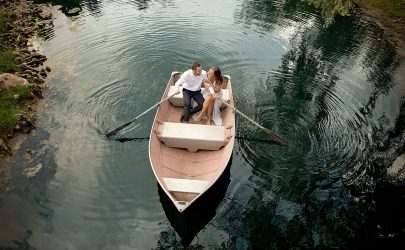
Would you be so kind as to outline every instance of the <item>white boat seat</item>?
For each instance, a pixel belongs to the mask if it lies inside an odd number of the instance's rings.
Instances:
[[[222,146],[226,145],[231,137],[230,133],[230,129],[227,129],[223,126],[215,126],[195,124],[183,123],[164,122],[159,124],[154,130],[159,140],[163,142],[166,146],[170,147],[179,148],[185,148],[191,152],[195,152],[200,149],[207,150],[219,150]]]
[[[163,180],[168,190],[172,192],[176,192],[197,193],[201,193],[205,190],[209,183],[209,181],[203,180],[184,179],[172,178],[163,178]]]
[[[181,91],[180,93],[170,98],[169,100],[171,104],[177,107],[183,107],[184,105],[183,96]],[[222,89],[222,99],[227,102],[229,102],[229,90],[227,89]],[[169,96],[175,93],[177,89],[175,86],[170,86],[168,93],[168,97]],[[226,107],[226,105],[222,103],[220,109],[222,109]],[[203,87],[202,90],[204,89]]]

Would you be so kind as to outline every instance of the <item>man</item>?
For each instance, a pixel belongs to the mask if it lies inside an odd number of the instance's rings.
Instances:
[[[181,118],[181,122],[188,123],[191,115],[198,112],[202,110],[204,99],[201,93],[201,84],[207,80],[207,75],[206,71],[202,70],[202,66],[197,62],[193,62],[191,69],[184,72],[179,79],[175,84],[176,87],[179,88],[182,86],[182,91],[184,103],[184,108],[183,113]],[[191,106],[191,99],[193,99],[197,102],[197,106],[193,108]]]

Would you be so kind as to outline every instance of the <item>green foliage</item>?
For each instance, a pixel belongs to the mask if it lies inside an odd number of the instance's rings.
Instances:
[[[5,50],[7,51],[0,51],[0,73],[11,72],[16,72],[20,69],[19,68],[15,60],[15,58],[11,51],[9,50]]]
[[[325,25],[327,26],[331,24],[337,14],[339,15],[346,16],[350,15],[350,10],[353,8],[354,4],[354,0],[305,0],[312,4],[317,8],[320,8],[323,16],[325,20]]]
[[[0,33],[4,33],[8,28],[8,23],[10,22],[10,18],[9,17],[4,11],[5,10],[0,9]]]
[[[19,104],[24,100],[29,98],[29,95],[32,90],[32,86],[18,86],[16,87],[7,89],[0,91],[0,134],[4,134],[11,128],[15,126],[18,122],[15,115],[21,112],[21,108]],[[15,94],[19,96],[18,100],[14,98]]]
[[[9,72],[15,72],[19,70],[19,68],[16,63],[15,58],[11,50],[5,49],[6,47],[2,39],[3,36],[0,35],[0,73]],[[10,20],[10,18],[5,12],[5,11],[0,8],[0,34],[7,32]]]
[[[17,124],[18,120],[17,121],[16,115],[22,111],[22,109],[19,105],[28,99],[33,87],[31,86],[17,86],[19,87],[10,88],[0,91],[0,135],[4,134]],[[19,71],[19,67],[16,62],[15,57],[12,51],[7,48],[2,39],[2,34],[6,33],[9,27],[10,18],[7,14],[5,10],[0,7],[0,73],[10,72],[14,72]],[[13,98],[18,95],[20,98]]]

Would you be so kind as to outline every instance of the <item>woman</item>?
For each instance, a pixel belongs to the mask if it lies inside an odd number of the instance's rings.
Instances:
[[[203,107],[201,111],[195,120],[198,122],[200,122],[205,112],[207,115],[207,120],[206,124],[211,125],[212,116],[213,116],[213,120],[216,125],[222,125],[222,120],[220,114],[220,109],[221,103],[220,98],[222,98],[222,84],[223,80],[221,72],[218,67],[213,67],[207,72],[208,80],[205,84],[205,88],[202,92],[204,99]]]

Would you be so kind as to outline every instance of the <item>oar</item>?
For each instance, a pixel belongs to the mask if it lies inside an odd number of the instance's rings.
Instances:
[[[275,141],[283,145],[288,145],[288,142],[280,136],[276,134],[268,129],[262,126],[235,108],[235,107],[220,99],[219,100],[228,107],[232,109],[246,119],[252,123],[268,135]]]
[[[176,91],[175,93],[163,99],[145,111],[130,121],[122,125],[111,131],[106,134],[107,139],[108,138],[113,135],[115,134],[135,121],[147,113],[152,110],[159,105],[164,102],[168,100],[172,97],[178,94],[179,92],[180,91]]]

